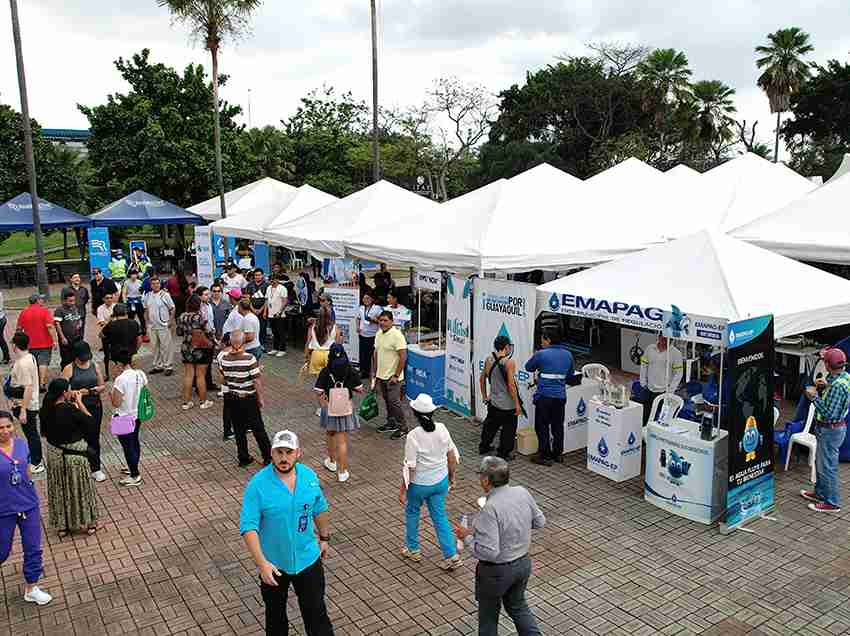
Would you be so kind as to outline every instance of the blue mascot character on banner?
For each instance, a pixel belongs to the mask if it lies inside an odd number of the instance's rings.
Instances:
[[[742,439],[739,443],[739,450],[747,453],[744,461],[750,461],[756,459],[756,451],[763,441],[763,437],[758,429],[757,422],[753,416],[749,416],[746,423],[744,433]]]

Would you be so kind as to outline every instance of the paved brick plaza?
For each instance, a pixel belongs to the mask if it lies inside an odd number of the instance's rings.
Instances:
[[[850,634],[850,510],[836,516],[811,514],[796,493],[808,474],[806,465],[778,475],[778,520],[757,522],[754,534],[740,532],[724,537],[716,530],[666,514],[643,501],[641,479],[617,485],[584,470],[584,454],[572,453],[566,464],[545,469],[521,458],[512,464],[514,482],[529,487],[547,516],[547,528],[534,535],[532,551],[535,569],[529,588],[529,598],[546,634]],[[104,527],[95,537],[46,538],[44,587],[56,597],[53,603],[41,608],[23,602],[19,543],[0,572],[0,634],[94,635],[99,634],[260,634],[263,617],[256,572],[237,531],[242,488],[254,470],[237,469],[234,442],[221,442],[220,409],[180,411],[177,375],[152,377],[158,415],[142,434],[142,488],[121,488],[116,484],[123,461],[119,445],[108,432],[104,434],[104,466],[110,480],[97,485]],[[283,359],[264,360],[269,389],[265,416],[269,432],[291,426],[303,437],[307,462],[322,478],[331,507],[333,542],[327,565],[329,607],[337,634],[475,634],[477,609],[473,597],[474,560],[468,558],[460,570],[446,574],[436,567],[440,555],[430,521],[423,521],[424,561],[417,565],[402,561],[398,554],[403,542],[403,513],[397,499],[402,443],[388,440],[366,427],[352,439],[352,479],[340,485],[321,466],[323,440],[307,387],[295,378],[301,356],[296,352]],[[457,488],[449,497],[450,516],[473,510],[480,492],[475,473],[478,426],[444,415],[463,456]],[[292,593],[290,614],[296,633],[304,634]],[[850,498],[850,466],[842,465],[844,496]],[[506,621],[502,633],[515,633]]]

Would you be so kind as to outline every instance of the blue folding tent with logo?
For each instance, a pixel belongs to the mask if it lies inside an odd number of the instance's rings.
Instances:
[[[110,204],[90,217],[94,227],[158,225],[172,224],[179,225],[187,224],[200,225],[206,222],[203,218],[167,201],[143,191],[138,190]]]
[[[22,193],[0,206],[0,232],[29,231],[33,230],[32,207],[32,200],[29,193]],[[71,211],[44,199],[39,198],[39,214],[42,229],[49,230],[82,227],[88,227],[92,225],[90,218]]]

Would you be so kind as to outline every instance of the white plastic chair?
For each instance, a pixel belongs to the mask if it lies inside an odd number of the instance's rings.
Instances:
[[[807,447],[809,451],[809,464],[811,468],[811,482],[816,483],[816,472],[815,459],[817,448],[817,439],[810,431],[815,414],[815,409],[813,403],[809,409],[805,425],[802,432],[790,435],[786,457],[785,468],[786,472],[789,466],[791,453],[794,444],[798,444]]]
[[[669,424],[672,420],[676,418],[678,414],[684,406],[684,400],[680,397],[674,394],[663,394],[656,397],[652,404],[650,412],[649,422],[654,422],[661,412],[662,406],[666,401],[667,407],[667,412],[665,418],[665,423]]]
[[[581,371],[583,380],[594,380],[600,379],[607,382],[610,378],[610,372],[604,365],[597,363],[590,363],[582,366]]]
[[[291,259],[290,263],[293,271],[298,271],[304,267],[304,263],[302,259],[298,257],[295,251],[290,250]]]

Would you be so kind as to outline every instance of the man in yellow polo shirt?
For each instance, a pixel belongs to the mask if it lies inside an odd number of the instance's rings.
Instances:
[[[401,401],[401,391],[404,378],[404,371],[406,362],[407,342],[400,330],[393,326],[393,313],[384,310],[378,318],[380,328],[376,336],[371,370],[372,379],[385,401],[387,413],[387,423],[378,427],[378,432],[391,433],[391,439],[401,439],[407,432],[406,420]]]

